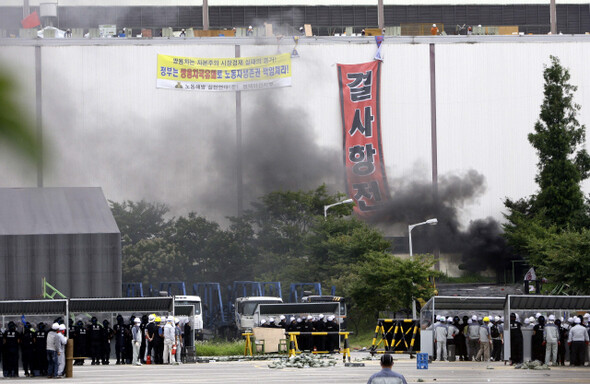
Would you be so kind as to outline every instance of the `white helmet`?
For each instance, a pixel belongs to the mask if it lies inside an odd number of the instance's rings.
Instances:
[[[139,324],[141,323],[141,319],[136,317],[134,320],[134,323]]]
[[[308,315],[307,318],[307,320],[311,320],[314,318],[310,315]]]
[[[335,316],[333,315],[331,315],[327,317],[328,321],[333,321],[335,318]]]
[[[477,321],[477,315],[473,315],[471,318],[472,321]]]
[[[266,322],[265,318],[264,320],[263,318],[260,322],[261,325],[265,324]]]
[[[525,318],[524,323],[525,324],[530,324],[530,322],[531,322],[529,318]]]
[[[449,317],[448,316],[446,320],[448,323],[452,323],[453,320],[451,316],[450,316]]]
[[[590,318],[590,313],[585,313],[583,316],[583,318]]]
[[[434,27],[436,27],[436,24],[431,25]]]
[[[573,317],[569,317],[568,319],[568,323],[570,323],[570,324],[574,322],[574,321]]]
[[[472,319],[468,319],[467,323],[470,324],[474,323],[473,322],[473,320]]]
[[[62,331],[66,330],[66,328],[65,324],[60,324],[59,326],[59,330]]]
[[[180,323],[180,319],[178,318],[174,318],[174,322],[175,324],[179,324]]]
[[[156,316],[152,314],[151,313],[148,317],[148,321],[151,322],[155,321]]]
[[[53,323],[51,328],[53,329],[51,330],[58,330],[59,328],[59,324],[57,323]]]
[[[579,324],[581,323],[581,319],[580,318],[576,316],[574,319],[575,324]]]
[[[537,319],[541,316],[543,315],[540,313],[536,313],[535,318],[536,319]]]
[[[323,313],[322,315],[321,313],[319,316],[319,319],[323,319],[324,317]]]
[[[552,313],[550,316],[549,314],[548,320],[551,321],[555,321],[555,317]]]
[[[495,316],[494,319],[495,323],[496,322],[500,321],[500,317],[499,316]]]
[[[279,319],[281,320],[285,320],[286,318],[284,315],[280,315]]]
[[[291,318],[290,316],[290,322],[296,321],[296,318],[292,316]]]

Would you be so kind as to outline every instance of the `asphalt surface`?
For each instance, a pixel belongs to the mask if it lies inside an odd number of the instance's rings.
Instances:
[[[171,383],[175,384],[186,383],[316,383],[366,383],[371,374],[380,370],[378,361],[364,361],[365,367],[345,367],[340,360],[336,366],[327,368],[295,368],[273,369],[268,368],[269,361],[214,362],[195,364],[185,364],[176,366],[146,365],[138,367],[127,365],[94,366],[88,365],[74,367],[74,377],[57,380],[66,382],[91,384],[116,383]],[[517,384],[550,383],[570,383],[575,384],[590,383],[590,367],[553,367],[549,370],[517,370],[501,362],[484,363],[474,362],[439,362],[431,363],[428,370],[417,370],[416,360],[397,356],[393,369],[405,376],[408,383],[422,382],[427,383],[494,383]],[[21,378],[15,379],[5,379],[1,382],[33,382],[37,383],[56,382],[56,379],[38,378]],[[353,359],[364,356],[353,354]]]

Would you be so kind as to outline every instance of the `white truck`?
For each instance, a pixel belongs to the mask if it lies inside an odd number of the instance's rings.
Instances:
[[[246,297],[240,297],[236,298],[234,307],[235,315],[235,322],[239,336],[243,332],[251,331],[254,326],[256,326],[254,316],[259,305],[262,304],[272,304],[283,303],[282,299],[278,297],[266,296],[250,296]]]
[[[194,308],[193,313],[192,319],[190,319],[186,316],[177,316],[183,324],[188,321],[195,334],[195,339],[199,340],[203,340],[203,323],[202,304],[200,296],[188,295],[184,296],[182,295],[178,295],[174,297],[175,301],[175,306],[185,306],[189,305]]]

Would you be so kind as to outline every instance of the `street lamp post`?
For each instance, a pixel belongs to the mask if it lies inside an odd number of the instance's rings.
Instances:
[[[412,247],[412,241],[411,232],[413,228],[423,225],[435,225],[439,222],[438,221],[436,218],[434,218],[427,220],[424,222],[419,223],[410,225],[408,226],[409,232],[409,250],[410,260],[413,256]]]
[[[351,203],[355,203],[353,199],[348,199],[339,202],[324,206],[324,215],[326,220],[327,218],[327,210],[332,207],[343,204]]]

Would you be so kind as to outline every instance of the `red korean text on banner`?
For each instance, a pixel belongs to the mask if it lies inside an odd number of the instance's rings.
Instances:
[[[362,216],[367,216],[381,207],[389,199],[389,192],[384,165],[381,138],[380,109],[380,78],[381,60],[368,63],[349,65],[338,64],[338,73],[344,141],[344,159],[346,170],[348,195],[352,197],[356,203],[355,211]]]

